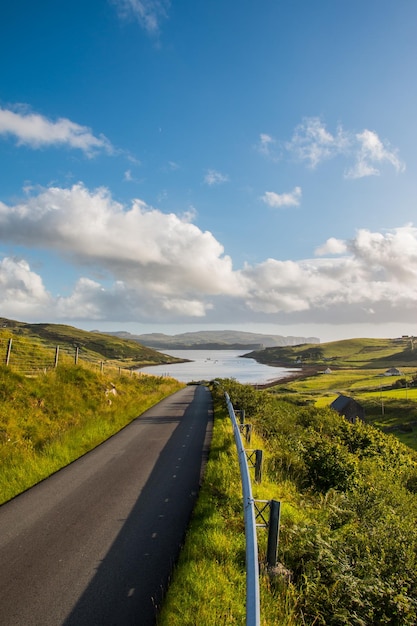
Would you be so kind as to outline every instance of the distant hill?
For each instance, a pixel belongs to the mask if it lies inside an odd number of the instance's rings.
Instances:
[[[162,354],[161,352],[124,337],[113,337],[105,333],[84,331],[68,325],[42,323],[34,324],[21,322],[0,317],[0,341],[12,338],[14,343],[19,338],[35,341],[40,347],[49,348],[57,346],[80,350],[80,357],[93,362],[103,360],[116,362],[128,367],[170,363],[181,361],[181,359]]]
[[[264,364],[287,367],[296,365],[305,366],[351,367],[358,368],[388,368],[393,366],[412,367],[417,366],[417,343],[413,337],[404,337],[396,339],[378,339],[372,338],[352,339],[330,342],[317,345],[288,346],[284,347],[271,347],[261,350],[256,350],[246,355]]]
[[[259,349],[276,346],[293,346],[303,344],[320,344],[320,339],[313,337],[302,337],[260,334],[256,333],[228,330],[220,331],[203,331],[189,332],[173,335],[168,335],[161,333],[152,333],[148,334],[134,335],[124,331],[113,332],[108,334],[115,336],[136,341],[143,345],[157,349],[244,349]]]

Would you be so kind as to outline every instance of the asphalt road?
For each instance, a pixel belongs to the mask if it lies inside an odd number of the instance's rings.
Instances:
[[[196,497],[209,447],[212,421],[211,393],[203,386],[190,386],[161,402],[102,445],[33,488],[0,507],[0,626],[122,626],[126,625],[145,626],[155,624],[155,617],[179,551]]]

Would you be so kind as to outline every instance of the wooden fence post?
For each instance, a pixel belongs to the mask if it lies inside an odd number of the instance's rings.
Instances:
[[[79,350],[78,346],[77,348],[76,346],[75,353],[75,359],[74,361],[76,366],[78,364]]]
[[[8,341],[7,351],[6,356],[6,361],[5,363],[7,367],[9,365],[11,350],[12,345],[12,341],[11,337]]]
[[[262,481],[262,473],[263,455],[263,451],[258,449],[256,450],[255,451],[255,482],[257,483],[261,483]]]
[[[56,368],[58,364],[59,358],[59,346],[56,346],[55,354],[55,358],[54,367]]]

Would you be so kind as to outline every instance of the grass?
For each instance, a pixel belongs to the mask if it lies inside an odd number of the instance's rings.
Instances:
[[[158,620],[158,626],[213,626],[245,623],[246,574],[245,569],[245,544],[242,497],[239,468],[230,419],[224,407],[216,406],[212,445],[203,483],[188,531],[185,543]],[[270,577],[265,570],[266,551],[268,534],[266,529],[260,528],[257,533],[261,566],[260,585],[262,625],[298,626],[299,622],[296,616],[296,597],[291,586],[280,585],[279,577]],[[260,500],[278,499],[284,501],[281,515],[282,523],[289,519],[299,519],[304,516],[290,502],[296,495],[291,483],[284,481],[280,484],[270,481],[265,477],[261,484],[253,484],[253,498]],[[254,434],[250,444],[251,448],[263,447],[261,439]]]
[[[295,363],[304,366],[312,366],[356,368],[387,368],[395,365],[405,367],[417,367],[417,349],[414,349],[414,342],[411,338],[391,339],[381,339],[365,338],[363,339],[353,339],[317,344],[306,344],[295,346],[276,347],[252,352],[248,355],[262,363],[272,365],[289,366],[294,367]]]
[[[96,373],[88,368],[73,365],[67,366],[62,365],[48,373],[33,377],[26,377],[9,367],[0,366],[0,503],[7,501],[100,444],[114,434],[147,409],[183,386],[174,379],[141,375],[121,376]]]
[[[417,450],[417,388],[409,386],[411,379],[416,373],[416,368],[401,368],[402,375],[398,377],[384,376],[380,369],[343,368],[333,370],[328,375],[322,372],[284,383],[271,388],[269,392],[275,395],[296,398],[299,403],[312,404],[318,408],[328,408],[340,393],[353,397],[365,408],[366,422],[386,432],[392,432],[403,443]],[[399,388],[392,387],[396,381],[404,377],[408,381],[407,387]]]
[[[52,324],[29,324],[0,318],[0,358],[5,362],[8,344],[11,338],[12,346],[10,358],[10,364],[24,371],[32,369],[48,369],[53,367],[56,347],[60,348],[59,357],[60,361],[67,364],[74,363],[77,348],[79,359],[84,362],[97,363],[104,362],[110,366],[129,368],[155,364],[173,363],[180,360],[144,346],[133,340],[124,339],[102,333],[85,331],[68,325]]]
[[[281,504],[281,521],[277,568],[269,573],[265,567],[267,531],[260,527],[257,532],[260,568],[261,624],[281,626],[346,626],[376,623],[412,626],[416,623],[417,537],[415,518],[417,507],[417,456],[395,439],[363,424],[350,424],[331,411],[296,405],[295,401],[286,402],[269,391],[258,391],[229,380],[224,382],[236,406],[243,407],[255,430],[249,447],[264,450],[264,470],[261,484],[253,484],[254,500],[279,500]],[[158,626],[208,626],[245,623],[245,576],[244,572],[243,511],[237,456],[228,415],[215,389],[215,413],[213,445],[198,503],[194,513],[183,550],[158,621]]]

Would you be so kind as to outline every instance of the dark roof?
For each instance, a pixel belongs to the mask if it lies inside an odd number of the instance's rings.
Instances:
[[[348,406],[351,402],[356,402],[351,398],[342,394],[341,394],[330,404],[331,408],[339,412],[341,411]]]

